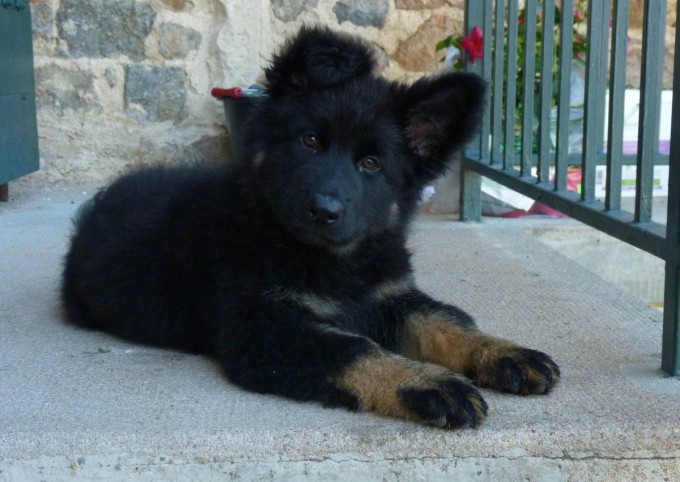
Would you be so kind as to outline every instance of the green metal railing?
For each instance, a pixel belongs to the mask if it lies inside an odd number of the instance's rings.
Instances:
[[[680,117],[680,75],[674,75],[670,156],[659,153],[659,136],[667,0],[645,0],[642,45],[639,130],[636,155],[623,154],[624,103],[630,0],[589,0],[587,16],[587,48],[585,54],[585,89],[581,147],[577,153],[569,148],[574,21],[574,0],[509,0],[466,0],[466,30],[469,34],[475,26],[482,28],[484,35],[484,58],[466,67],[490,81],[490,97],[479,138],[465,151],[461,181],[461,220],[481,220],[481,176],[489,178],[567,215],[665,260],[666,266],[662,352],[662,370],[673,375],[680,374]],[[652,221],[652,206],[654,165],[669,165],[668,210],[666,225]],[[635,207],[633,212],[623,211],[621,205],[622,165],[636,165]],[[581,192],[567,190],[568,167],[581,166]],[[596,165],[606,165],[605,199],[596,199]],[[524,62],[518,65],[519,24],[522,32]],[[680,55],[675,55],[674,73],[680,72]],[[680,32],[678,28],[675,41],[676,51],[680,48]],[[551,125],[551,111],[556,117],[556,126]]]

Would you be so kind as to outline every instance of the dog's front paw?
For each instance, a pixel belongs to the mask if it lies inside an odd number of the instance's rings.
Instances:
[[[472,376],[477,385],[491,388],[501,391],[524,395],[533,394],[546,394],[558,383],[560,376],[560,370],[556,363],[546,354],[536,350],[513,346],[499,346],[484,351],[477,360],[475,372]]]
[[[415,421],[444,428],[475,426],[485,418],[487,406],[479,392],[469,381],[438,365],[418,362],[379,350],[374,353],[361,358],[347,368],[337,381],[338,388],[356,397],[358,401],[358,409],[362,411],[372,411],[380,415]]]
[[[452,377],[446,379],[442,379],[435,382],[429,388],[417,387],[409,387],[401,388],[399,392],[404,407],[412,414],[414,418],[424,423],[442,428],[474,427],[486,417],[487,405],[479,392],[467,382],[461,379]]]

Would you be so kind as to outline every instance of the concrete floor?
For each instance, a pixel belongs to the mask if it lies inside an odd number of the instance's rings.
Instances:
[[[562,368],[562,382],[551,395],[523,398],[483,391],[490,408],[488,419],[477,429],[448,431],[244,392],[227,383],[214,363],[204,358],[130,344],[101,333],[78,330],[61,322],[57,299],[59,272],[75,208],[92,194],[94,185],[37,187],[26,184],[13,189],[10,202],[0,205],[0,376],[0,481],[63,480],[404,480],[676,480],[680,471],[680,379],[663,376],[659,370],[662,314],[537,240],[527,231],[547,225],[562,226],[570,220],[488,220],[480,224],[459,224],[442,218],[418,220],[411,240],[420,287],[437,298],[456,303],[473,314],[484,330],[550,353]]]

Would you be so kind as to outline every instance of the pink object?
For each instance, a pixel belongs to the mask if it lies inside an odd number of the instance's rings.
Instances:
[[[211,94],[213,97],[220,98],[226,97],[241,98],[243,89],[240,87],[226,88],[222,88],[216,87],[211,90]]]
[[[472,31],[470,35],[464,38],[460,42],[460,44],[463,49],[467,51],[473,64],[477,58],[482,59],[483,57],[483,32],[479,27],[475,26]]]

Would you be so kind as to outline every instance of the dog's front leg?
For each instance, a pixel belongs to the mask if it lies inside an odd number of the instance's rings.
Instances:
[[[479,386],[520,394],[537,394],[549,392],[559,380],[560,374],[559,368],[551,358],[542,352],[522,347],[512,342],[487,335],[478,330],[470,316],[456,307],[435,301],[415,289],[384,301],[384,319],[398,320],[394,330],[394,344],[397,351],[410,358],[441,365],[470,378]]]
[[[223,340],[222,364],[229,379],[244,388],[255,392],[276,394],[303,401],[315,400],[331,406],[342,406],[361,411],[371,411],[383,416],[412,420],[445,428],[475,425],[485,417],[487,407],[479,392],[466,380],[441,366],[415,361],[387,351],[369,338],[345,331],[328,320],[316,319],[303,311],[285,310],[272,310],[268,321],[259,320],[248,325],[255,330],[248,333],[231,333],[231,340]]]

